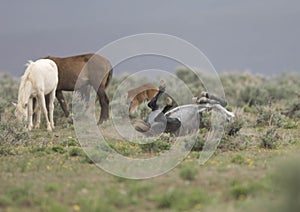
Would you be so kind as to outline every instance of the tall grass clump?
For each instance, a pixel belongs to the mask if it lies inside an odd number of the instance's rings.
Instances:
[[[262,148],[271,149],[275,149],[277,146],[279,142],[279,136],[276,132],[277,128],[275,127],[274,127],[267,130],[266,133],[261,136],[261,140],[260,147]]]

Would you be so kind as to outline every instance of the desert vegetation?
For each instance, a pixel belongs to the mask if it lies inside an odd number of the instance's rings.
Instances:
[[[235,112],[236,118],[227,124],[221,141],[213,156],[203,165],[199,165],[198,159],[210,128],[210,113],[203,114],[201,128],[193,138],[195,142],[190,153],[176,168],[161,176],[146,180],[130,180],[111,175],[96,167],[92,161],[85,153],[78,142],[71,118],[65,118],[56,100],[54,115],[56,128],[51,133],[46,131],[46,125],[29,132],[14,118],[14,106],[10,103],[16,101],[19,80],[8,75],[1,75],[0,81],[0,210],[9,211],[158,211],[280,211],[300,211],[300,168],[299,164],[300,136],[300,74],[287,74],[271,77],[260,76],[249,73],[222,73],[220,77],[229,104],[226,109]],[[110,141],[108,145],[123,155],[129,157],[152,157],[169,150],[175,140],[170,134],[163,134],[151,143],[146,144],[130,143],[115,139]],[[175,74],[186,83],[195,96],[203,89],[201,83],[195,80],[193,73],[180,68]],[[126,76],[113,78],[107,94],[112,98],[118,86]],[[132,117],[145,118],[149,111],[143,103]],[[71,95],[66,93],[67,102],[71,104]],[[111,105],[119,104],[111,101]]]

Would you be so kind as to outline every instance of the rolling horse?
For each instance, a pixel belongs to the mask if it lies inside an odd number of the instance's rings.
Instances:
[[[106,89],[110,82],[112,77],[113,70],[111,65],[109,61],[105,58],[97,54],[84,54],[80,55],[61,58],[49,56],[45,59],[49,59],[55,62],[58,68],[58,83],[56,91],[56,96],[62,108],[66,117],[69,113],[62,91],[70,91],[79,90],[82,95],[87,99],[89,95],[89,91],[91,87],[95,90],[99,99],[100,104],[101,108],[101,113],[99,118],[98,125],[109,118],[109,99],[106,93]]]

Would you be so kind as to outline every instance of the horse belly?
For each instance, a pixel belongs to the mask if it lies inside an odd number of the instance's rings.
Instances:
[[[197,131],[199,129],[200,119],[199,114],[197,111],[197,107],[196,107],[193,105],[188,105],[184,106],[179,106],[175,111],[174,109],[167,113],[165,114],[169,114],[169,117],[172,118],[176,118],[180,120],[181,124],[180,131],[180,135],[185,135],[189,133]]]

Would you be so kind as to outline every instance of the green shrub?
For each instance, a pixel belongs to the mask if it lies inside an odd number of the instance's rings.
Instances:
[[[157,208],[162,209],[172,209],[172,211],[198,211],[200,206],[204,204],[208,203],[210,198],[207,195],[205,191],[204,193],[201,189],[197,188],[196,190],[192,189],[189,189],[184,191],[176,189],[167,191],[163,194],[162,195],[157,197],[156,199],[157,203]]]
[[[286,114],[285,112],[286,116],[287,116],[294,119],[300,119],[300,101],[298,100],[299,98],[298,96],[298,99],[291,101],[293,102],[289,104],[286,109],[287,109]]]
[[[104,154],[98,151],[94,151],[94,152],[87,154],[86,153],[83,161],[84,162],[86,162],[90,164],[96,163],[100,163],[101,161],[106,159],[107,155],[108,154]]]
[[[283,115],[277,110],[269,105],[267,106],[261,106],[257,107],[258,114],[257,117],[256,122],[256,126],[273,126],[282,127],[284,124],[286,120],[286,117]]]
[[[59,184],[55,183],[50,183],[46,185],[45,190],[45,191],[50,193],[58,191],[61,187]]]
[[[15,148],[8,146],[0,146],[0,155],[4,156],[11,155],[16,155],[17,153],[15,149]]]
[[[189,136],[186,137],[185,142],[185,149],[187,150],[198,151],[202,151],[203,148],[206,141],[205,137],[206,133],[206,130],[203,134],[202,132],[205,130],[201,129],[200,128],[199,132],[193,135]]]
[[[193,166],[183,166],[185,167],[181,168],[180,173],[180,178],[187,181],[191,181],[195,180],[197,172],[196,168]]]
[[[236,184],[235,186],[234,184],[230,190],[230,194],[236,199],[242,200],[244,199],[253,193],[253,187],[252,187],[248,185]]]
[[[275,149],[277,147],[278,143],[279,136],[278,135],[276,132],[277,129],[274,127],[269,129],[268,129],[265,134],[264,133],[261,137],[261,141],[260,146],[262,148],[271,149]]]
[[[298,127],[298,123],[294,121],[290,120],[287,120],[283,126],[284,129],[294,129]]]
[[[158,198],[158,202],[157,207],[161,209],[165,209],[170,208],[174,205],[174,203],[178,201],[182,195],[181,192],[175,191],[168,191],[162,195]]]
[[[244,123],[243,119],[239,116],[236,116],[233,120],[226,124],[225,131],[227,135],[232,136],[236,135],[240,130],[243,127]]]
[[[237,151],[244,150],[250,145],[252,140],[252,136],[245,135],[243,134],[239,134],[236,136],[230,136],[225,134],[221,139],[221,141],[218,147],[218,149],[222,150],[223,151]]]
[[[10,145],[17,146],[22,145],[20,146],[25,146],[29,145],[30,141],[30,137],[28,132],[26,128],[23,124],[18,123],[13,116],[12,114],[9,119],[9,120],[0,122],[0,146],[5,145]]]
[[[70,148],[69,152],[69,156],[83,156],[84,154],[83,150],[81,148],[77,147],[73,147],[71,148]]]
[[[68,146],[66,147],[71,146],[80,146],[80,145],[77,139],[70,136],[66,139],[64,141],[63,139],[62,145],[64,146]]]
[[[211,112],[202,112],[201,115],[200,124],[199,128],[201,129],[205,128],[204,129],[210,130],[211,128]]]
[[[148,142],[143,144],[139,144],[140,147],[143,152],[156,153],[157,153],[168,150],[171,148],[171,143],[172,137],[168,134],[163,134],[158,138],[153,140],[152,142]]]
[[[245,158],[239,154],[238,154],[234,156],[231,160],[232,163],[242,165],[240,164],[245,164],[246,162]]]
[[[67,150],[66,150],[61,146],[53,146],[52,149],[52,151],[57,152],[61,154],[65,153]]]

